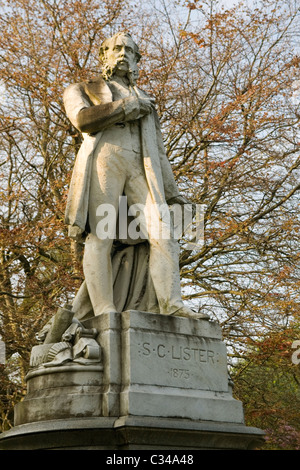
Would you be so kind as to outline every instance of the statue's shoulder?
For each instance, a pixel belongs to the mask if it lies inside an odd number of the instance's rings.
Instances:
[[[69,85],[65,88],[64,93],[65,94],[69,93],[71,91],[75,91],[84,92],[89,89],[92,88],[92,89],[96,87],[101,88],[103,88],[107,86],[106,82],[103,77],[98,77],[94,79],[84,80],[79,82],[73,83]]]
[[[79,85],[86,88],[102,87],[106,87],[107,85],[106,81],[105,80],[102,76],[99,76],[99,77],[92,79],[87,80],[80,83]]]
[[[88,84],[86,85],[95,84],[102,84],[104,86],[106,85],[106,81],[102,76],[98,76],[98,77],[87,80],[82,82],[83,83]]]
[[[89,100],[90,104],[99,104],[100,102],[107,101],[111,101],[111,93],[109,88],[105,80],[101,76],[96,78],[72,84],[67,87],[64,92],[64,102],[71,100],[78,99],[85,99]]]
[[[63,94],[63,98],[65,105],[71,100],[77,99],[81,97],[85,94],[85,83],[83,82],[76,82],[78,83],[73,83],[67,86],[64,90]]]

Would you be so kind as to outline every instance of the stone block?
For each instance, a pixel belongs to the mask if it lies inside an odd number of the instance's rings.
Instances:
[[[14,409],[14,422],[15,426],[23,424],[48,420],[61,419],[68,419],[76,417],[80,417],[101,416],[102,411],[100,398],[103,392],[102,387],[102,366],[98,364],[92,366],[88,365],[74,364],[76,363],[55,367],[39,368],[30,372],[26,377],[27,385],[27,394],[23,401],[17,404]]]
[[[131,310],[120,314],[112,313],[93,318],[84,322],[86,328],[95,328],[100,332],[97,339],[101,345],[103,356],[103,385],[102,408],[104,416],[145,416],[169,418],[176,417],[203,420],[225,421],[235,423],[244,423],[242,403],[233,399],[228,381],[226,346],[223,341],[220,326],[214,322],[142,312]]]
[[[96,328],[99,333],[96,339],[101,346],[103,370],[102,385],[103,393],[100,398],[102,402],[102,410],[103,416],[118,416],[120,409],[120,393],[121,387],[122,365],[121,331],[121,314],[113,312],[104,314],[82,322],[86,328]]]
[[[228,392],[228,381],[226,348],[219,335],[219,329],[217,325],[206,321],[197,321],[172,317],[167,318],[161,315],[152,316],[143,322],[140,313],[130,311],[122,314],[122,355],[124,363],[122,385],[137,384],[179,388],[183,390],[212,390],[220,392]]]

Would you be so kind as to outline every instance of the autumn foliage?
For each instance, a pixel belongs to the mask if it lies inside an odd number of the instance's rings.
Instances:
[[[0,334],[6,345],[6,365],[1,365],[0,404],[0,420],[3,431],[11,426],[13,404],[22,397],[30,350],[35,341],[35,335],[60,305],[70,302],[82,280],[80,249],[69,241],[63,218],[67,192],[75,155],[80,143],[80,136],[65,116],[62,101],[63,89],[71,83],[99,74],[98,49],[102,39],[119,30],[129,30],[142,51],[140,85],[154,96],[161,121],[165,144],[179,187],[190,200],[205,207],[204,224],[205,243],[194,251],[187,250],[183,240],[180,260],[183,292],[187,302],[219,321],[227,344],[230,368],[235,384],[235,393],[244,402],[248,423],[267,429],[270,446],[277,448],[296,448],[299,444],[299,390],[299,366],[291,362],[293,340],[300,339],[299,300],[299,196],[300,138],[299,133],[300,101],[297,97],[299,83],[299,13],[296,1],[267,0],[248,8],[243,1],[230,9],[222,8],[218,1],[160,1],[137,4],[124,0],[13,0],[1,0],[0,79],[1,89],[0,112],[0,171],[1,175],[0,212]]]

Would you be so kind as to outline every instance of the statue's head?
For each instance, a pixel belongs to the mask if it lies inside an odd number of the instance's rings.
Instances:
[[[102,70],[102,74],[105,79],[109,79],[112,75],[116,74],[122,76],[126,75],[129,79],[131,83],[135,83],[138,77],[139,73],[137,65],[141,57],[138,46],[133,40],[130,34],[125,32],[119,32],[110,38],[106,39],[102,44],[100,48],[99,55],[103,65]]]

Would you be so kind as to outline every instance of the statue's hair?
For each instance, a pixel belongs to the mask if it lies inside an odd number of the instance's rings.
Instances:
[[[128,38],[132,41],[134,48],[136,64],[140,61],[141,57],[138,46],[133,40],[129,32],[119,32],[111,37],[104,40],[100,47],[99,52],[99,57],[103,64],[102,70],[102,74],[104,78],[108,80],[113,74],[115,69],[115,66],[112,67],[110,64],[107,64],[106,59],[105,51],[112,47],[116,41],[120,37],[124,37]],[[139,73],[137,65],[134,69],[129,71],[129,79],[133,84],[137,80]]]

